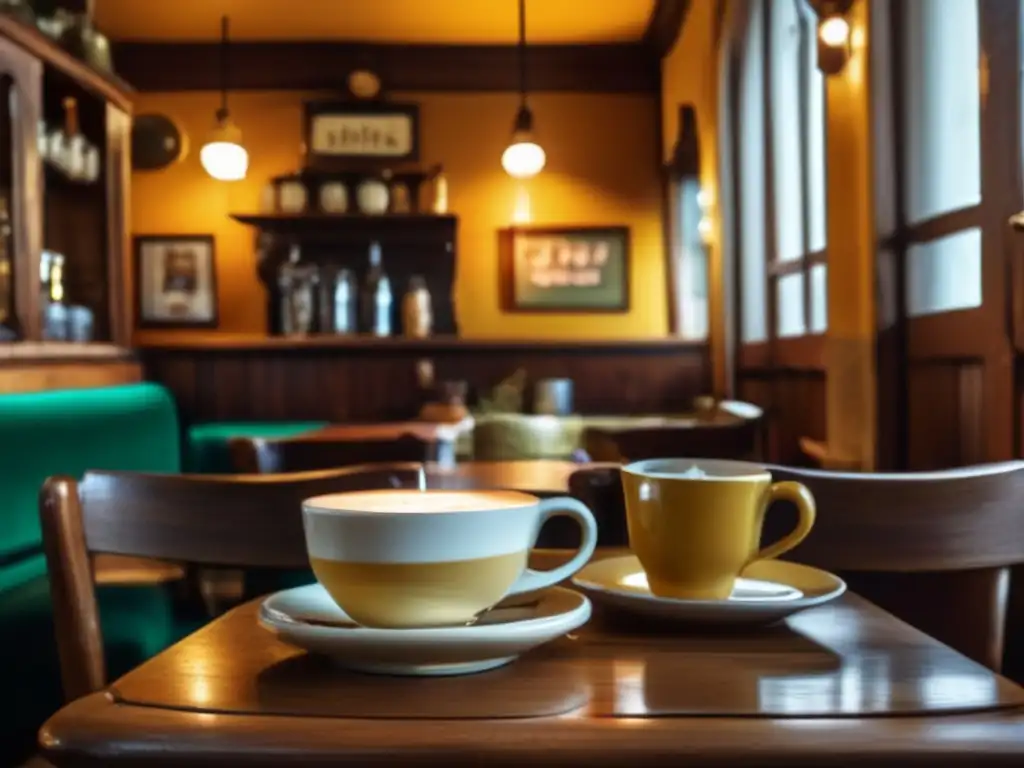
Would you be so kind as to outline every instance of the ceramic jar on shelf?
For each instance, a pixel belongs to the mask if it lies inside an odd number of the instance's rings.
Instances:
[[[390,201],[390,193],[389,184],[391,173],[385,170],[379,177],[373,176],[368,176],[358,183],[356,190],[356,200],[359,211],[364,214],[371,215],[380,215],[388,212]]]

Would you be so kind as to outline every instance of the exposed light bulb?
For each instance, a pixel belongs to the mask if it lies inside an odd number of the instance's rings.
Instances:
[[[831,16],[820,23],[818,31],[820,40],[826,45],[833,48],[843,47],[848,43],[850,36],[850,26],[846,19],[841,16]]]
[[[227,115],[218,115],[218,124],[200,151],[200,160],[203,167],[212,178],[223,181],[243,180],[246,176],[249,159],[247,151],[242,144],[240,130],[232,123]]]
[[[503,168],[511,177],[523,179],[533,177],[543,169],[546,161],[546,154],[540,145],[531,140],[518,140],[514,138],[512,144],[504,150],[501,160]]]

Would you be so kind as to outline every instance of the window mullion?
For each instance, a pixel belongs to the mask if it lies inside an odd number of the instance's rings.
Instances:
[[[811,78],[807,63],[809,58],[808,17],[800,8],[799,0],[793,0],[796,5],[796,11],[799,22],[799,42],[798,51],[800,65],[798,69],[798,85],[800,118],[799,125],[801,168],[801,212],[802,222],[801,231],[802,241],[801,256],[803,280],[803,310],[805,335],[809,334],[812,325],[811,310],[811,280],[809,271],[808,254],[810,250],[811,210],[810,194],[811,184],[810,178],[811,168],[810,146],[808,124],[810,105],[809,93],[811,85]]]
[[[762,9],[763,95],[765,166],[764,182],[765,188],[766,281],[767,333],[770,360],[774,363],[775,356],[774,349],[778,334],[778,309],[777,305],[778,279],[772,275],[770,268],[778,259],[775,192],[774,121],[771,107],[773,91],[772,82],[772,37],[773,15],[771,0],[760,0]]]

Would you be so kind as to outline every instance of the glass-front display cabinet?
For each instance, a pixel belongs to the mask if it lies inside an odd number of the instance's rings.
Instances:
[[[127,251],[126,209],[130,167],[131,89],[113,75],[89,65],[28,24],[0,14],[0,343],[13,341],[98,342],[127,346],[130,334],[125,302],[125,255]]]

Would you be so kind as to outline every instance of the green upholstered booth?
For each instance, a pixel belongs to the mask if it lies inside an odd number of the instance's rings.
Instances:
[[[316,421],[286,421],[284,422],[235,422],[201,423],[189,427],[186,436],[184,471],[194,473],[233,473],[233,467],[228,446],[232,438],[286,438],[325,427],[328,422]]]
[[[38,512],[38,492],[46,477],[57,474],[79,476],[87,469],[100,469],[157,472],[179,472],[181,460],[179,428],[175,403],[164,387],[146,383],[112,387],[0,395],[0,652],[0,677],[19,703],[0,719],[0,765],[11,764],[34,746],[36,729],[62,702],[57,652]],[[110,586],[97,589],[109,676],[113,678],[134,667],[193,629],[198,622],[175,617],[171,596],[163,586]]]

